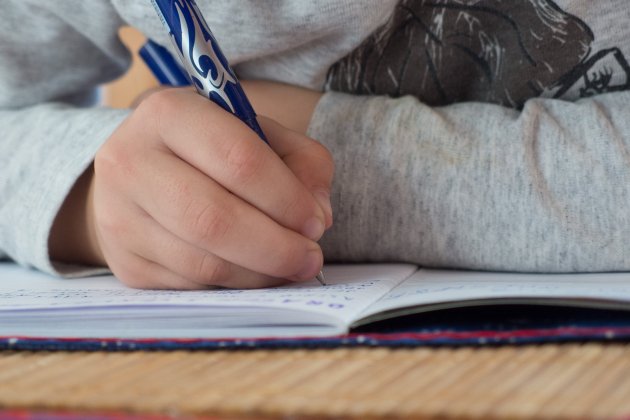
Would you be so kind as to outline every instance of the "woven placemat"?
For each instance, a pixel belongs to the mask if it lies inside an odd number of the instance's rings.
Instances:
[[[367,349],[183,352],[6,352],[0,353],[0,407],[10,410],[97,412],[162,414],[188,416],[269,417],[339,417],[343,418],[390,417],[435,417],[525,418],[534,417],[574,418],[578,417],[619,418],[630,414],[630,346],[621,344],[565,345],[395,349]]]

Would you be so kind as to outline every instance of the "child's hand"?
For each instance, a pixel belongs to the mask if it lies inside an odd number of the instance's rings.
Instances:
[[[332,158],[323,146],[266,118],[259,119],[271,147],[235,117],[188,89],[170,89],[149,95],[112,135],[97,154],[87,201],[88,244],[94,261],[106,263],[123,282],[134,287],[191,289],[215,285],[231,287],[260,287],[281,283],[279,279],[306,280],[313,278],[322,267],[322,252],[316,242],[332,222],[329,193],[333,170]]]

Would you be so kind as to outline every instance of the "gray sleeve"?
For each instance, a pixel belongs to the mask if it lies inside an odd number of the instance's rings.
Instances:
[[[630,270],[630,92],[618,92],[573,102],[545,99],[529,100],[522,111],[481,103],[465,103],[433,109],[412,98],[359,97],[336,93],[325,93],[314,114],[308,133],[332,150],[337,166],[332,198],[335,215],[334,227],[323,238],[322,243],[327,261],[407,261],[427,266],[534,272],[565,272]]]
[[[96,85],[120,75],[129,64],[128,53],[118,39],[117,30],[122,23],[108,1],[86,0],[82,2],[45,2],[11,1],[3,3],[0,24],[0,258],[10,258],[20,263],[52,273],[69,275],[83,268],[63,266],[51,262],[48,253],[48,238],[51,226],[59,208],[78,177],[91,163],[96,151],[125,116],[126,112],[100,108],[80,108],[92,97]]]

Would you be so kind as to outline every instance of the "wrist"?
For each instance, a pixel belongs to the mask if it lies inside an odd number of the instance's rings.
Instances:
[[[296,86],[273,82],[256,80],[254,81],[243,81],[242,85],[257,114],[268,117],[278,122],[284,126],[294,131],[305,134],[307,130],[314,111],[323,93],[312,90]]]
[[[99,246],[95,230],[93,204],[93,166],[90,166],[79,178],[64,201],[54,221],[49,238],[49,253],[52,260],[66,263],[99,266],[105,266],[106,263]]]

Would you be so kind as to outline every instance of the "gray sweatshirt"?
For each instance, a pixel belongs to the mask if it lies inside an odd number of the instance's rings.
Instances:
[[[327,261],[406,261],[428,266],[547,272],[630,270],[630,158],[630,5],[624,0],[197,0],[209,24],[240,77],[274,80],[326,91],[313,116],[308,133],[331,149],[337,166],[332,197],[336,224],[321,241]],[[148,0],[3,0],[0,22],[0,256],[52,273],[67,275],[87,272],[50,261],[47,244],[52,222],[72,185],[128,111],[85,106],[91,102],[95,86],[119,76],[129,66],[129,54],[116,36],[120,25],[131,24],[156,41],[171,49],[166,33]]]

